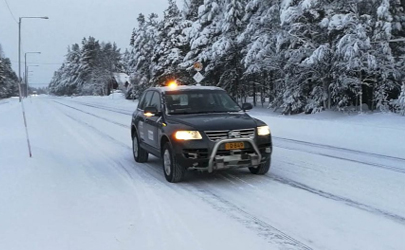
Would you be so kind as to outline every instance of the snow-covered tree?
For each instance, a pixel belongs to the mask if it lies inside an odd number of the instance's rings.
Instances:
[[[373,75],[374,80],[367,85],[374,89],[374,93],[370,99],[371,106],[373,107],[375,102],[377,108],[383,111],[389,111],[389,101],[386,94],[395,88],[395,81],[401,78],[399,72],[394,68],[395,60],[390,45],[390,41],[392,38],[393,18],[390,11],[391,9],[389,0],[382,0],[378,7],[377,5],[377,10],[374,15],[376,21],[372,29],[372,37],[376,68]]]
[[[0,55],[0,98],[3,98],[7,96],[8,95],[6,95],[8,91],[7,92],[6,84],[4,83],[6,79],[5,75],[5,71],[2,59]]]
[[[15,73],[12,69],[11,64],[9,58],[6,58],[2,49],[1,44],[0,46],[0,99],[9,97],[18,93],[18,79]]]
[[[125,51],[122,56],[121,61],[122,68],[124,73],[126,73],[128,75],[132,75],[134,73],[132,68],[130,64],[131,56],[131,54],[129,50],[127,49],[125,49]]]
[[[213,61],[213,54],[212,46],[218,39],[222,32],[223,13],[221,8],[224,0],[217,1],[211,0],[204,0],[204,4],[199,7],[198,15],[198,19],[191,24],[191,26],[185,29],[184,33],[189,44],[190,51],[186,55],[181,66],[188,69],[192,66],[194,62],[202,62],[205,66],[206,79],[204,82],[216,84],[220,76],[213,74],[217,72],[212,72],[210,67],[206,67]]]
[[[270,101],[274,103],[277,96],[280,96],[283,89],[280,81],[274,81],[274,79],[281,79],[283,75],[282,65],[284,61],[283,56],[276,47],[278,39],[282,37],[281,32],[279,13],[280,9],[278,1],[274,0],[268,0],[264,1],[256,0],[250,0],[245,7],[245,16],[243,20],[247,23],[246,29],[242,33],[239,38],[245,44],[243,61],[245,69],[244,76],[244,80],[248,81],[252,88],[255,97],[256,90],[261,93],[261,99],[262,105],[265,100],[266,95],[270,96]],[[255,104],[257,102],[254,97]]]
[[[88,39],[84,38],[82,41],[81,55],[80,62],[80,78],[84,81],[84,85],[88,84],[92,84],[95,77],[96,76],[94,70],[96,68],[98,61],[98,53],[100,50],[100,45],[98,40],[97,40],[93,37],[89,37]]]
[[[310,1],[282,1],[280,5],[280,21],[282,29],[277,36],[276,48],[283,56],[284,63],[281,65],[283,72],[282,84],[284,91],[279,97],[274,104],[281,107],[283,113],[290,114],[302,112],[308,103],[308,99],[313,101],[306,109],[318,109],[324,98],[318,96],[322,92],[322,80],[317,78],[316,75],[320,75],[315,68],[321,68],[316,66],[317,60],[305,60],[310,57],[312,53],[325,52],[323,45],[328,41],[322,40],[320,23],[324,14],[324,9],[326,6],[322,5],[323,1]],[[323,60],[328,57],[322,57]],[[317,50],[318,46],[321,49]],[[314,65],[309,64],[314,63]]]
[[[190,21],[185,21],[181,15],[179,10],[176,4],[173,0],[169,0],[169,5],[164,14],[164,19],[158,24],[159,37],[156,41],[158,43],[153,53],[153,60],[154,62],[152,72],[153,77],[152,81],[157,82],[165,81],[166,78],[180,78],[184,73],[180,65],[189,49],[188,42],[185,35],[183,34],[183,30],[192,24]]]
[[[405,115],[405,84],[402,84],[401,91],[400,95],[398,99],[398,110],[401,115]]]
[[[203,5],[204,1],[205,0],[184,0],[184,4],[183,5],[184,7],[182,12],[185,20],[194,21],[196,21],[198,18],[198,11],[200,6]]]
[[[209,70],[222,73],[220,77],[217,85],[226,89],[235,97],[241,97],[245,86],[243,84],[241,80],[243,75],[243,66],[242,62],[243,56],[242,51],[243,45],[238,38],[244,27],[243,19],[245,12],[244,6],[246,5],[246,0],[226,0],[224,6],[224,14],[223,21],[221,25],[222,29],[222,33],[218,40],[212,45],[212,60],[207,66],[207,70]]]
[[[399,97],[399,84],[405,76],[401,73],[405,70],[405,43],[392,43],[391,39],[405,37],[405,13],[400,0],[340,0],[336,1],[318,0],[185,0],[184,9],[180,13],[174,1],[170,0],[168,8],[164,13],[164,18],[159,22],[141,16],[131,38],[130,64],[136,75],[135,79],[139,86],[145,87],[156,83],[157,79],[176,74],[194,75],[193,62],[203,62],[205,78],[202,83],[224,87],[236,98],[261,92],[261,100],[269,99],[271,106],[286,114],[318,112],[322,110],[336,108],[343,109],[349,106],[361,106],[366,102],[370,108],[388,109],[390,101]]]
[[[54,75],[49,87],[50,93],[60,95],[70,95],[74,94],[89,95],[104,95],[109,93],[113,77],[113,73],[123,71],[123,67],[121,63],[121,56],[120,51],[115,44],[100,42],[92,37],[82,39],[82,47],[78,44],[74,44],[68,48],[68,52],[65,61],[59,69]]]
[[[142,91],[150,86],[157,61],[154,53],[156,50],[160,40],[160,36],[158,28],[159,23],[157,19],[159,15],[152,13],[147,17],[147,20],[143,14],[138,15],[138,26],[134,30],[131,39],[131,51],[130,49],[131,58],[129,63],[131,68],[133,69],[132,84],[131,88],[134,96],[138,95],[138,92]]]

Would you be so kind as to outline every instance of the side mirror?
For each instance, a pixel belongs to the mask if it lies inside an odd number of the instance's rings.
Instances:
[[[253,107],[251,103],[243,103],[242,106],[242,110],[244,111],[253,109]]]
[[[150,117],[158,115],[159,112],[158,111],[156,107],[150,106],[148,108],[147,106],[144,110],[144,114],[146,117]]]

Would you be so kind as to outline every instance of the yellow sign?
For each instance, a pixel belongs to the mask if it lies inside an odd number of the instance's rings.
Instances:
[[[201,62],[195,62],[193,65],[194,69],[199,72],[200,71],[203,69],[203,66]]]

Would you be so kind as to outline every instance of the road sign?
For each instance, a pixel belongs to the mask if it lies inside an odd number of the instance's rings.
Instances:
[[[200,83],[204,78],[204,76],[199,72],[198,72],[194,75],[193,79],[198,83]]]
[[[194,69],[198,72],[200,72],[203,68],[203,64],[200,62],[195,62],[193,65]]]

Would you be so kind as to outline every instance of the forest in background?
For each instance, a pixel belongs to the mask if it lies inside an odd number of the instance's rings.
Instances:
[[[83,39],[80,45],[76,43],[68,47],[68,51],[66,55],[65,60],[61,67],[55,73],[48,88],[51,94],[60,95],[106,95],[110,93],[114,73],[122,71],[120,49],[114,44],[97,41],[94,37],[83,38]]]
[[[401,0],[224,0],[185,0],[184,7],[181,11],[173,0],[168,0],[169,4],[161,19],[154,13],[148,15],[140,14],[130,40],[130,47],[122,53],[111,43],[100,43],[93,38],[84,39],[81,47],[76,44],[70,47],[64,65],[57,71],[49,87],[52,93],[61,95],[78,94],[106,94],[113,72],[124,72],[131,76],[131,93],[136,96],[149,86],[155,86],[173,78],[185,83],[193,83],[193,62],[200,62],[204,65],[202,85],[215,85],[224,88],[237,100],[244,100],[248,96],[258,96],[257,103],[268,101],[269,106],[285,114],[312,113],[328,110],[368,109],[403,113],[405,109],[404,62],[405,42],[401,38],[405,37],[405,13]]]

